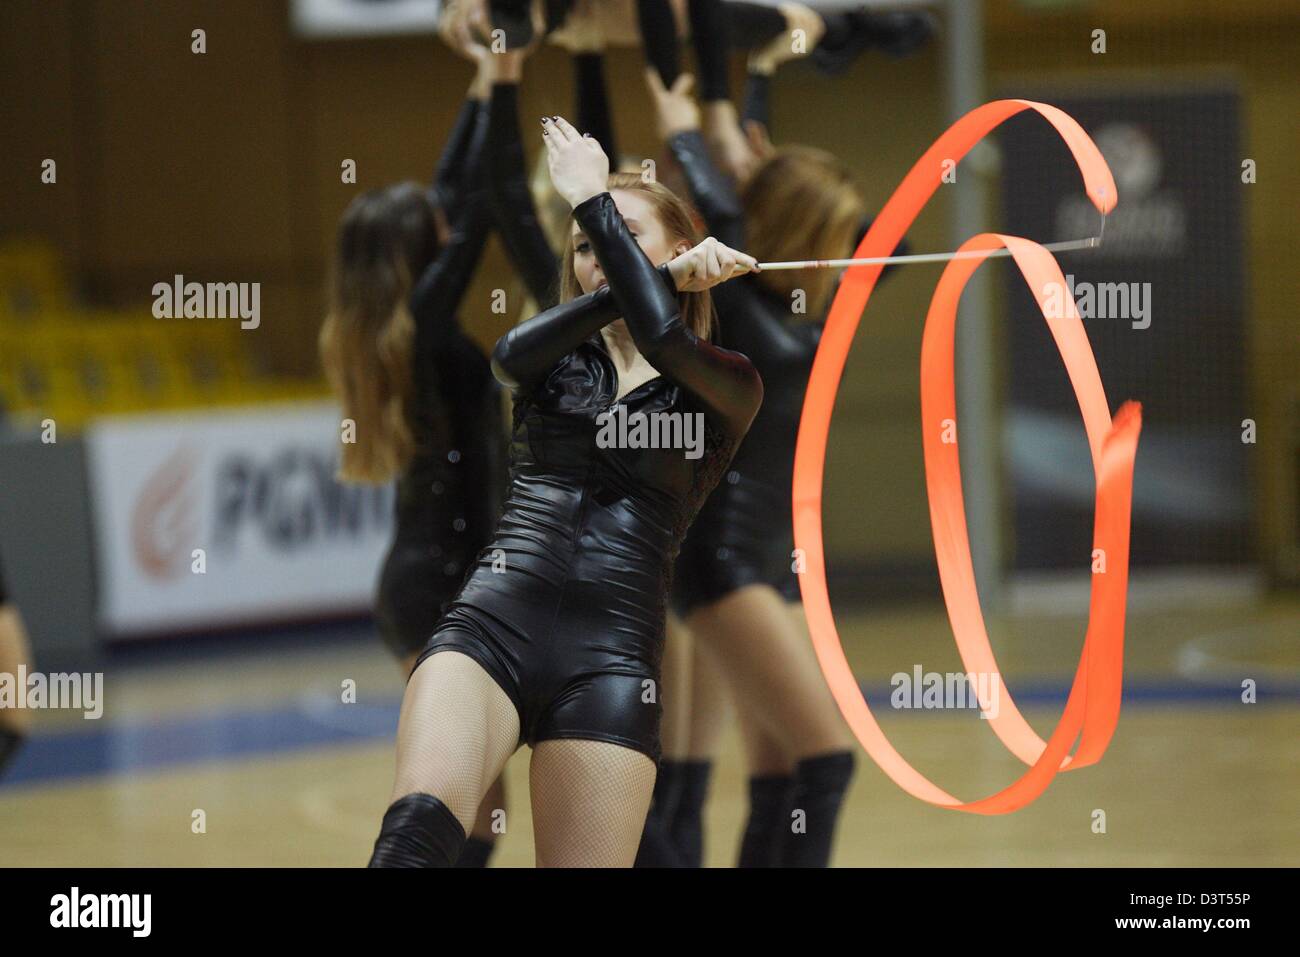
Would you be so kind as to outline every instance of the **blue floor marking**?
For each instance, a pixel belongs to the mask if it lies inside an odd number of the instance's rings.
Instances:
[[[258,710],[241,708],[164,718],[112,723],[107,719],[84,722],[85,727],[35,734],[27,741],[0,783],[0,793],[15,786],[77,778],[164,769],[292,752],[317,747],[393,740],[401,699],[394,695],[370,704],[346,704],[324,695],[311,698],[285,701],[276,707]],[[1123,707],[1212,706],[1241,706],[1240,688],[1236,686],[1164,681],[1143,683],[1134,681],[1125,684]],[[1013,697],[1019,706],[1063,707],[1069,688],[1059,683],[1044,682],[1013,687]],[[1263,684],[1257,693],[1260,705],[1300,703],[1300,684]],[[888,701],[892,688],[879,685],[865,694],[878,709]],[[941,710],[908,709],[906,715],[950,714]]]

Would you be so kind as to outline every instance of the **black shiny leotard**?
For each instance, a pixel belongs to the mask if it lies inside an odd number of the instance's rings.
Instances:
[[[396,657],[406,657],[419,651],[493,530],[500,502],[505,458],[500,393],[484,352],[461,330],[455,315],[482,251],[490,225],[484,178],[474,171],[481,166],[487,132],[486,108],[468,99],[444,151],[433,189],[453,225],[452,236],[417,281],[408,304],[416,327],[413,355],[413,403],[408,411],[417,452],[397,482],[394,539],[381,572],[376,597],[376,617],[382,639]]]
[[[555,307],[516,327],[499,341],[493,359],[498,378],[511,387],[515,400],[509,489],[496,533],[421,656],[456,650],[476,660],[507,693],[519,712],[521,744],[562,737],[610,741],[659,759],[659,673],[673,564],[688,526],[729,463],[762,400],[762,383],[747,358],[698,339],[683,324],[667,268],[654,269],[629,233],[608,192],[581,203],[574,212],[606,275],[609,286]],[[620,403],[630,412],[699,413],[704,425],[704,455],[692,459],[680,448],[601,448],[597,417]],[[617,399],[617,372],[598,330],[622,314],[640,352],[660,374]]]
[[[713,292],[720,325],[719,342],[748,356],[760,372],[764,385],[764,402],[750,430],[719,485],[703,507],[684,544],[675,575],[674,605],[682,615],[750,584],[764,584],[777,588],[787,599],[798,599],[798,583],[792,568],[792,504],[793,453],[807,381],[820,338],[821,324],[813,320],[795,321],[787,302],[765,291],[755,278],[746,276],[720,286]],[[730,247],[744,250],[743,214],[734,190],[709,159],[702,137],[696,130],[671,136],[669,147],[683,169],[696,204],[713,236]]]
[[[414,287],[409,306],[415,321],[413,429],[418,452],[397,484],[396,535],[381,573],[375,610],[381,634],[391,651],[400,658],[420,652],[492,535],[504,496],[507,457],[500,388],[481,349],[459,326],[455,316],[494,224],[536,301],[552,303],[556,262],[537,225],[519,132],[517,88],[511,84],[496,84],[489,103],[466,100],[438,163],[433,190],[453,226],[452,237]],[[599,101],[585,91],[580,98],[588,115],[600,115]]]
[[[747,355],[762,375],[765,391],[764,403],[721,483],[703,507],[684,544],[675,578],[674,606],[682,616],[748,585],[763,584],[777,589],[787,601],[800,601],[793,542],[792,503],[793,461],[804,396],[825,320],[794,318],[787,301],[765,289],[756,277],[744,276],[714,289],[720,327],[719,343]],[[743,210],[731,184],[711,162],[699,131],[686,131],[672,136],[667,144],[684,171],[694,201],[714,238],[733,248],[745,249]]]

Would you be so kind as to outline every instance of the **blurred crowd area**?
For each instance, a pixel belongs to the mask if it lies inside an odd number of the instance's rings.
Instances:
[[[0,414],[15,429],[38,427],[47,420],[77,431],[95,416],[320,397],[328,393],[323,381],[274,374],[250,337],[242,336],[238,322],[155,318],[150,306],[109,308],[88,304],[76,293],[63,256],[47,241],[11,239],[0,245]]]

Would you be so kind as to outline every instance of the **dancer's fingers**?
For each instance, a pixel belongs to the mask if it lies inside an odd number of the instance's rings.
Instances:
[[[717,255],[720,266],[720,271],[721,279],[725,280],[731,277],[736,270],[737,266],[735,251],[731,249],[724,244],[719,243],[716,248]]]
[[[728,279],[733,276],[760,271],[759,263],[754,257],[719,242],[717,247],[724,270],[723,280]]]
[[[652,66],[647,66],[645,70],[645,74],[647,85],[656,101],[660,100],[667,92],[656,68]]]
[[[582,138],[579,132],[566,120],[561,116],[551,116],[551,125],[561,133],[567,142],[572,142]]]
[[[706,275],[710,280],[720,280],[722,273],[722,268],[719,256],[718,245],[716,241],[711,238],[706,241],[705,251]]]
[[[746,259],[736,258],[730,278],[740,276],[759,271],[757,267],[757,263],[745,260]]]

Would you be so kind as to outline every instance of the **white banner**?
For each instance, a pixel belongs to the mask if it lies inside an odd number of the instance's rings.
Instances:
[[[441,7],[439,0],[292,0],[291,13],[293,29],[298,35],[306,37],[331,37],[372,35],[398,33],[433,33],[436,29]]]
[[[342,485],[335,481],[341,418],[335,404],[324,402],[98,419],[90,427],[87,438],[97,560],[98,616],[106,632],[140,634],[365,611],[371,604],[378,571],[392,532],[393,487]]]

